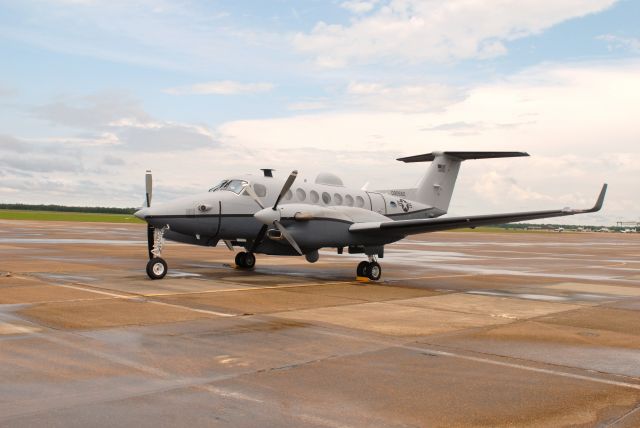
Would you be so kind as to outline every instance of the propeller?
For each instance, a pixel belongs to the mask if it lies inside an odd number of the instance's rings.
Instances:
[[[145,186],[146,194],[145,203],[145,207],[150,207],[151,203],[152,195],[152,174],[151,170],[147,170],[145,176]]]
[[[147,170],[145,176],[145,205],[148,209],[151,205],[152,195],[152,174],[151,170]],[[152,252],[155,240],[155,227],[148,223],[147,231],[147,235],[148,251],[149,259],[152,259],[154,256]]]
[[[279,213],[277,213],[277,207],[284,195],[289,191],[297,176],[298,172],[294,169],[285,182],[274,204],[270,210],[266,208],[253,189],[248,185],[244,187],[247,192],[262,209],[259,215],[253,215],[259,220],[264,223],[253,242],[250,251],[254,251],[262,241],[271,223],[280,232],[282,237],[301,255],[303,254],[301,249],[287,229],[279,222]]]

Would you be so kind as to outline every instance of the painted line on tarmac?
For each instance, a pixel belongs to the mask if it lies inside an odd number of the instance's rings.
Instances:
[[[188,292],[164,293],[144,294],[145,297],[160,297],[164,296],[187,295],[192,295],[212,293],[231,292],[246,291],[250,291],[270,289],[297,288],[326,285],[347,284],[353,284],[355,280],[351,281],[341,281],[333,282],[313,283],[309,284],[307,283],[297,284],[279,285],[273,286],[253,287],[249,286],[240,288],[223,289],[215,290]]]
[[[78,290],[93,293],[100,294],[116,298],[125,298],[140,297],[137,295],[126,295],[109,292],[105,291],[97,290],[88,286],[85,287],[66,284],[53,284],[51,285],[58,286]],[[79,285],[84,285],[83,283]]]
[[[640,384],[636,384],[625,382],[617,381],[562,371],[542,368],[523,365],[515,363],[511,363],[484,358],[454,353],[446,351],[442,351],[425,348],[401,346],[404,348],[411,349],[421,352],[426,352],[438,355],[484,363],[534,372],[587,381],[640,390]]]
[[[220,312],[210,310],[198,309],[190,307],[177,304],[173,304],[169,303],[156,301],[152,300],[148,300],[145,302],[160,305],[177,308],[184,309],[194,312],[201,313],[218,316],[223,317],[234,317],[242,315],[237,313],[237,314]]]
[[[100,294],[109,296],[114,298],[130,300],[143,298],[148,296],[144,295],[126,295],[96,290],[89,288],[87,288],[65,284],[55,284],[58,286]],[[151,300],[146,300],[147,303],[162,305],[172,307],[179,308],[195,312],[224,317],[229,317],[238,316],[239,314],[226,313],[222,312],[193,308],[177,304],[173,304]],[[88,300],[101,300],[99,299],[85,299]],[[148,297],[152,297],[152,294]]]
[[[420,279],[431,279],[450,278],[461,277],[476,276],[480,274],[470,273],[466,273],[468,274],[459,274],[443,275],[425,276],[409,278],[400,278],[391,280],[389,280],[394,282],[399,281],[417,280]]]
[[[318,331],[319,334],[334,336],[338,336],[351,339],[355,339],[381,345],[409,350],[422,353],[427,353],[439,356],[454,358],[488,364],[545,374],[574,379],[581,380],[633,389],[640,390],[640,384],[637,384],[613,380],[562,371],[524,365],[522,364],[505,362],[492,359],[461,354],[449,351],[443,351],[424,347],[413,346],[376,339],[359,337],[344,333],[325,331]]]

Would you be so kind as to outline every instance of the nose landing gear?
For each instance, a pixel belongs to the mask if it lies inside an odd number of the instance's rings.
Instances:
[[[167,263],[161,257],[162,250],[164,243],[164,234],[169,227],[164,227],[160,229],[150,227],[148,235],[150,247],[149,251],[150,259],[146,267],[147,274],[152,280],[163,279],[168,270]]]
[[[380,265],[376,260],[374,256],[369,256],[369,261],[363,261],[358,264],[357,268],[356,273],[358,277],[366,277],[374,281],[380,280],[382,269]]]

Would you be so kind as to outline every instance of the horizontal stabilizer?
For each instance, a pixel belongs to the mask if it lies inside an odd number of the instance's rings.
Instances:
[[[443,152],[434,152],[425,154],[399,158],[396,160],[408,163],[417,162],[426,162],[433,161],[438,156],[445,155],[461,160],[482,159],[497,158],[518,157],[529,156],[529,154],[525,152],[506,152],[484,151],[447,151]]]

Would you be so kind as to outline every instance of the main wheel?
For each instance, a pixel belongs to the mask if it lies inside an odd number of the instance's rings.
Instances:
[[[253,252],[247,252],[246,254],[245,252],[244,263],[244,267],[250,269],[254,267],[256,262],[256,258]]]
[[[363,261],[359,263],[357,267],[357,276],[360,277],[366,277],[368,276],[367,272],[367,268],[369,264],[369,262],[365,261]]]
[[[146,269],[147,275],[153,280],[162,279],[166,274],[168,269],[167,264],[162,258],[157,257],[151,259],[147,264]]]
[[[235,264],[239,267],[244,268],[245,266],[246,257],[247,253],[243,252],[240,252],[236,254],[235,259]]]
[[[380,279],[382,270],[380,265],[376,262],[371,262],[373,263],[370,263],[367,269],[367,276],[372,280],[376,281]]]

